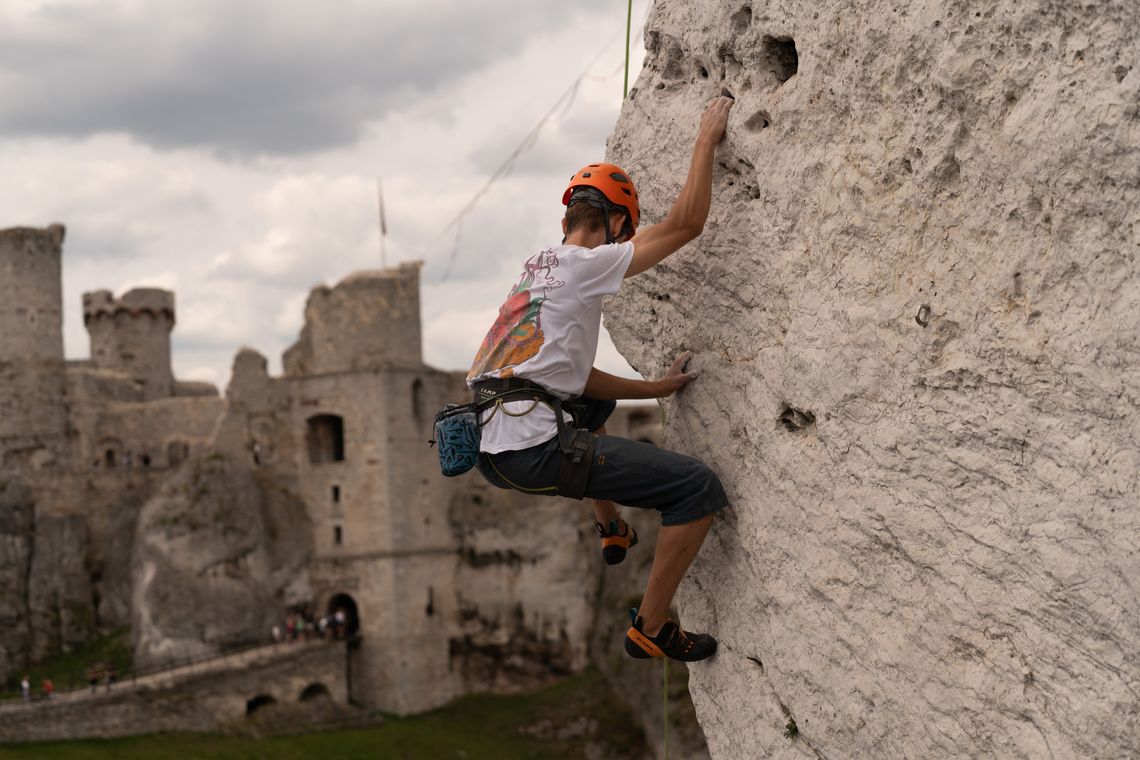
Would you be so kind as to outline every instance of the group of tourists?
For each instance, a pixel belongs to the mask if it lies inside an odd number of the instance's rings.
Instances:
[[[271,630],[273,641],[277,643],[324,638],[345,639],[348,634],[348,616],[344,607],[339,607],[333,612],[317,618],[308,604],[302,604],[290,608],[283,625],[274,625]]]
[[[23,702],[27,703],[33,701],[33,695],[30,677],[28,674],[24,674],[20,683],[20,689]],[[51,678],[46,677],[42,679],[39,698],[45,700],[49,700],[53,698],[55,687]]]

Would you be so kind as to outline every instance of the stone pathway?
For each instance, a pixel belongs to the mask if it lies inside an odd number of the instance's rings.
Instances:
[[[210,658],[116,682],[109,691],[101,684],[94,692],[87,686],[54,693],[51,704],[73,703],[110,699],[125,692],[174,687],[182,680],[211,673],[237,670],[281,658],[290,657],[316,647],[345,644],[343,640],[331,639],[315,639],[313,640],[268,644]],[[41,699],[26,703],[18,698],[0,701],[0,714],[10,714],[34,710],[45,706],[45,702]]]

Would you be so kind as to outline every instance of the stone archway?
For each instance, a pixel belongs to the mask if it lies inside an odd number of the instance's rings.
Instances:
[[[299,702],[305,702],[322,697],[331,697],[329,689],[322,683],[317,682],[309,685],[302,691],[299,697]]]
[[[334,635],[346,638],[354,638],[359,634],[360,620],[357,606],[353,598],[344,592],[333,596],[328,602],[327,613],[333,626]],[[343,624],[337,625],[337,614],[338,610],[343,612]]]
[[[249,716],[253,714],[258,710],[268,705],[276,704],[277,700],[273,696],[265,694],[260,694],[247,701],[246,706],[246,715]]]

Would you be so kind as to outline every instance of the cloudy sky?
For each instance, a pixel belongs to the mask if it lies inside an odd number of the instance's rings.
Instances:
[[[525,256],[560,237],[561,194],[572,171],[601,157],[621,104],[626,3],[621,0],[580,0],[558,3],[533,0],[327,0],[0,0],[0,227],[64,223],[68,229],[64,250],[65,348],[69,358],[85,358],[89,351],[79,306],[83,291],[152,285],[177,292],[174,362],[178,377],[226,384],[234,351],[246,344],[268,356],[277,373],[281,353],[298,335],[308,289],[380,263],[376,180],[382,176],[388,223],[388,263],[422,258],[425,359],[438,368],[465,369]],[[452,221],[542,121],[527,149],[457,225]],[[630,85],[641,68],[641,31],[650,0],[634,0]],[[605,339],[597,363],[612,372],[632,373]]]

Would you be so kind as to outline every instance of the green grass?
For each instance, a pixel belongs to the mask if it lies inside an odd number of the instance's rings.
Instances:
[[[40,757],[55,760],[181,760],[185,758],[209,758],[213,760],[241,760],[267,758],[282,760],[318,758],[322,760],[369,758],[408,760],[561,760],[586,757],[586,746],[592,742],[606,745],[607,757],[642,757],[646,744],[632,717],[612,696],[600,674],[593,669],[536,692],[509,696],[470,695],[436,711],[408,718],[389,717],[377,727],[261,739],[212,735],[174,734],[145,736],[122,739],[26,744],[0,747],[0,760],[32,760]],[[585,723],[590,727],[579,735],[559,738],[559,730],[576,722]]]
[[[88,645],[68,653],[59,653],[22,671],[14,672],[8,680],[3,698],[19,698],[19,682],[25,671],[28,675],[34,693],[38,695],[44,678],[51,678],[57,692],[87,685],[87,672],[90,667],[113,665],[121,678],[131,670],[132,658],[128,629],[122,629],[99,637]]]

